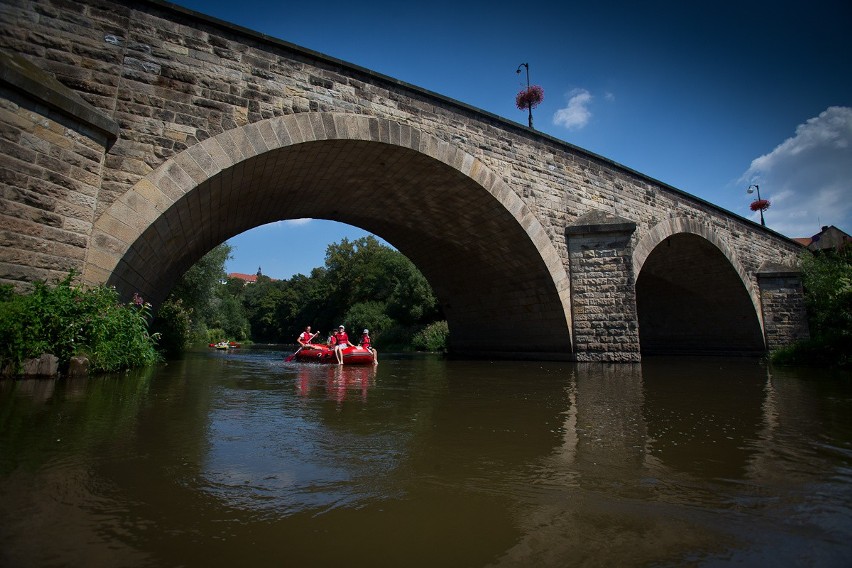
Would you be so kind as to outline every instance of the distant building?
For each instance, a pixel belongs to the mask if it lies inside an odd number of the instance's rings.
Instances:
[[[793,239],[814,252],[822,251],[831,249],[840,250],[852,243],[852,236],[834,226],[823,226],[820,232],[811,237],[799,238]]]
[[[227,275],[228,279],[238,279],[242,280],[246,284],[251,284],[256,283],[257,279],[257,275],[255,275],[233,272],[235,273],[228,273]]]
[[[257,273],[253,275],[249,274],[241,273],[235,273],[237,272],[227,274],[228,279],[238,279],[242,280],[246,284],[251,284],[256,283],[259,277],[263,276],[261,269],[259,266]],[[270,278],[270,280],[276,280]]]

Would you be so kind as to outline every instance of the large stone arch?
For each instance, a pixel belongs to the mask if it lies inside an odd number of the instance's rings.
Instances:
[[[451,326],[454,349],[460,352],[494,353],[509,350],[567,358],[571,348],[568,274],[544,227],[514,191],[482,162],[456,146],[413,127],[387,119],[344,113],[301,113],[248,124],[200,142],[166,161],[123,194],[94,222],[83,277],[89,283],[109,282],[125,295],[138,292],[156,303],[164,298],[176,278],[211,248],[236,234],[268,222],[299,217],[327,218],[358,226],[385,238],[418,265],[435,289]]]
[[[694,219],[673,218],[659,224],[646,233],[634,249],[633,260],[637,286],[637,304],[642,352],[755,352],[765,350],[759,293],[735,253],[709,226]]]

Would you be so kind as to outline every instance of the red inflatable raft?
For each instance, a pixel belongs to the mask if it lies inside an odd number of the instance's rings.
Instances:
[[[324,345],[315,344],[311,344],[300,349],[294,356],[295,360],[301,362],[329,363],[336,364],[337,362],[335,355],[332,349]],[[343,363],[346,365],[362,365],[371,364],[375,361],[372,352],[360,346],[353,346],[343,349]]]

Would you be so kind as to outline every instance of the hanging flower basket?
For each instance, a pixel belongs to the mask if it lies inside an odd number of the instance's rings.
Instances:
[[[763,199],[753,201],[750,205],[750,209],[753,211],[766,211],[770,207],[771,203],[769,200]]]
[[[537,85],[533,85],[519,92],[516,97],[516,106],[521,110],[532,109],[539,105],[544,100],[544,92],[543,88]]]

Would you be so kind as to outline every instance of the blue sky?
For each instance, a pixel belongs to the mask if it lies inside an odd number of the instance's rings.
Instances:
[[[767,226],[789,237],[810,236],[830,224],[852,233],[852,2],[845,0],[798,2],[714,1],[574,2],[526,2],[501,6],[491,2],[347,2],[297,3],[256,0],[178,0],[179,5],[379,72],[525,125],[526,113],[515,108],[514,97],[525,83],[525,74],[516,74],[519,63],[529,63],[531,83],[543,86],[546,100],[533,111],[535,129],[598,154],[753,220],[746,188],[755,182],[772,205],[765,215]],[[368,233],[333,221],[282,222],[260,227],[229,240],[235,251],[227,270],[254,273],[260,265],[268,276],[285,278],[323,264],[326,244]]]

